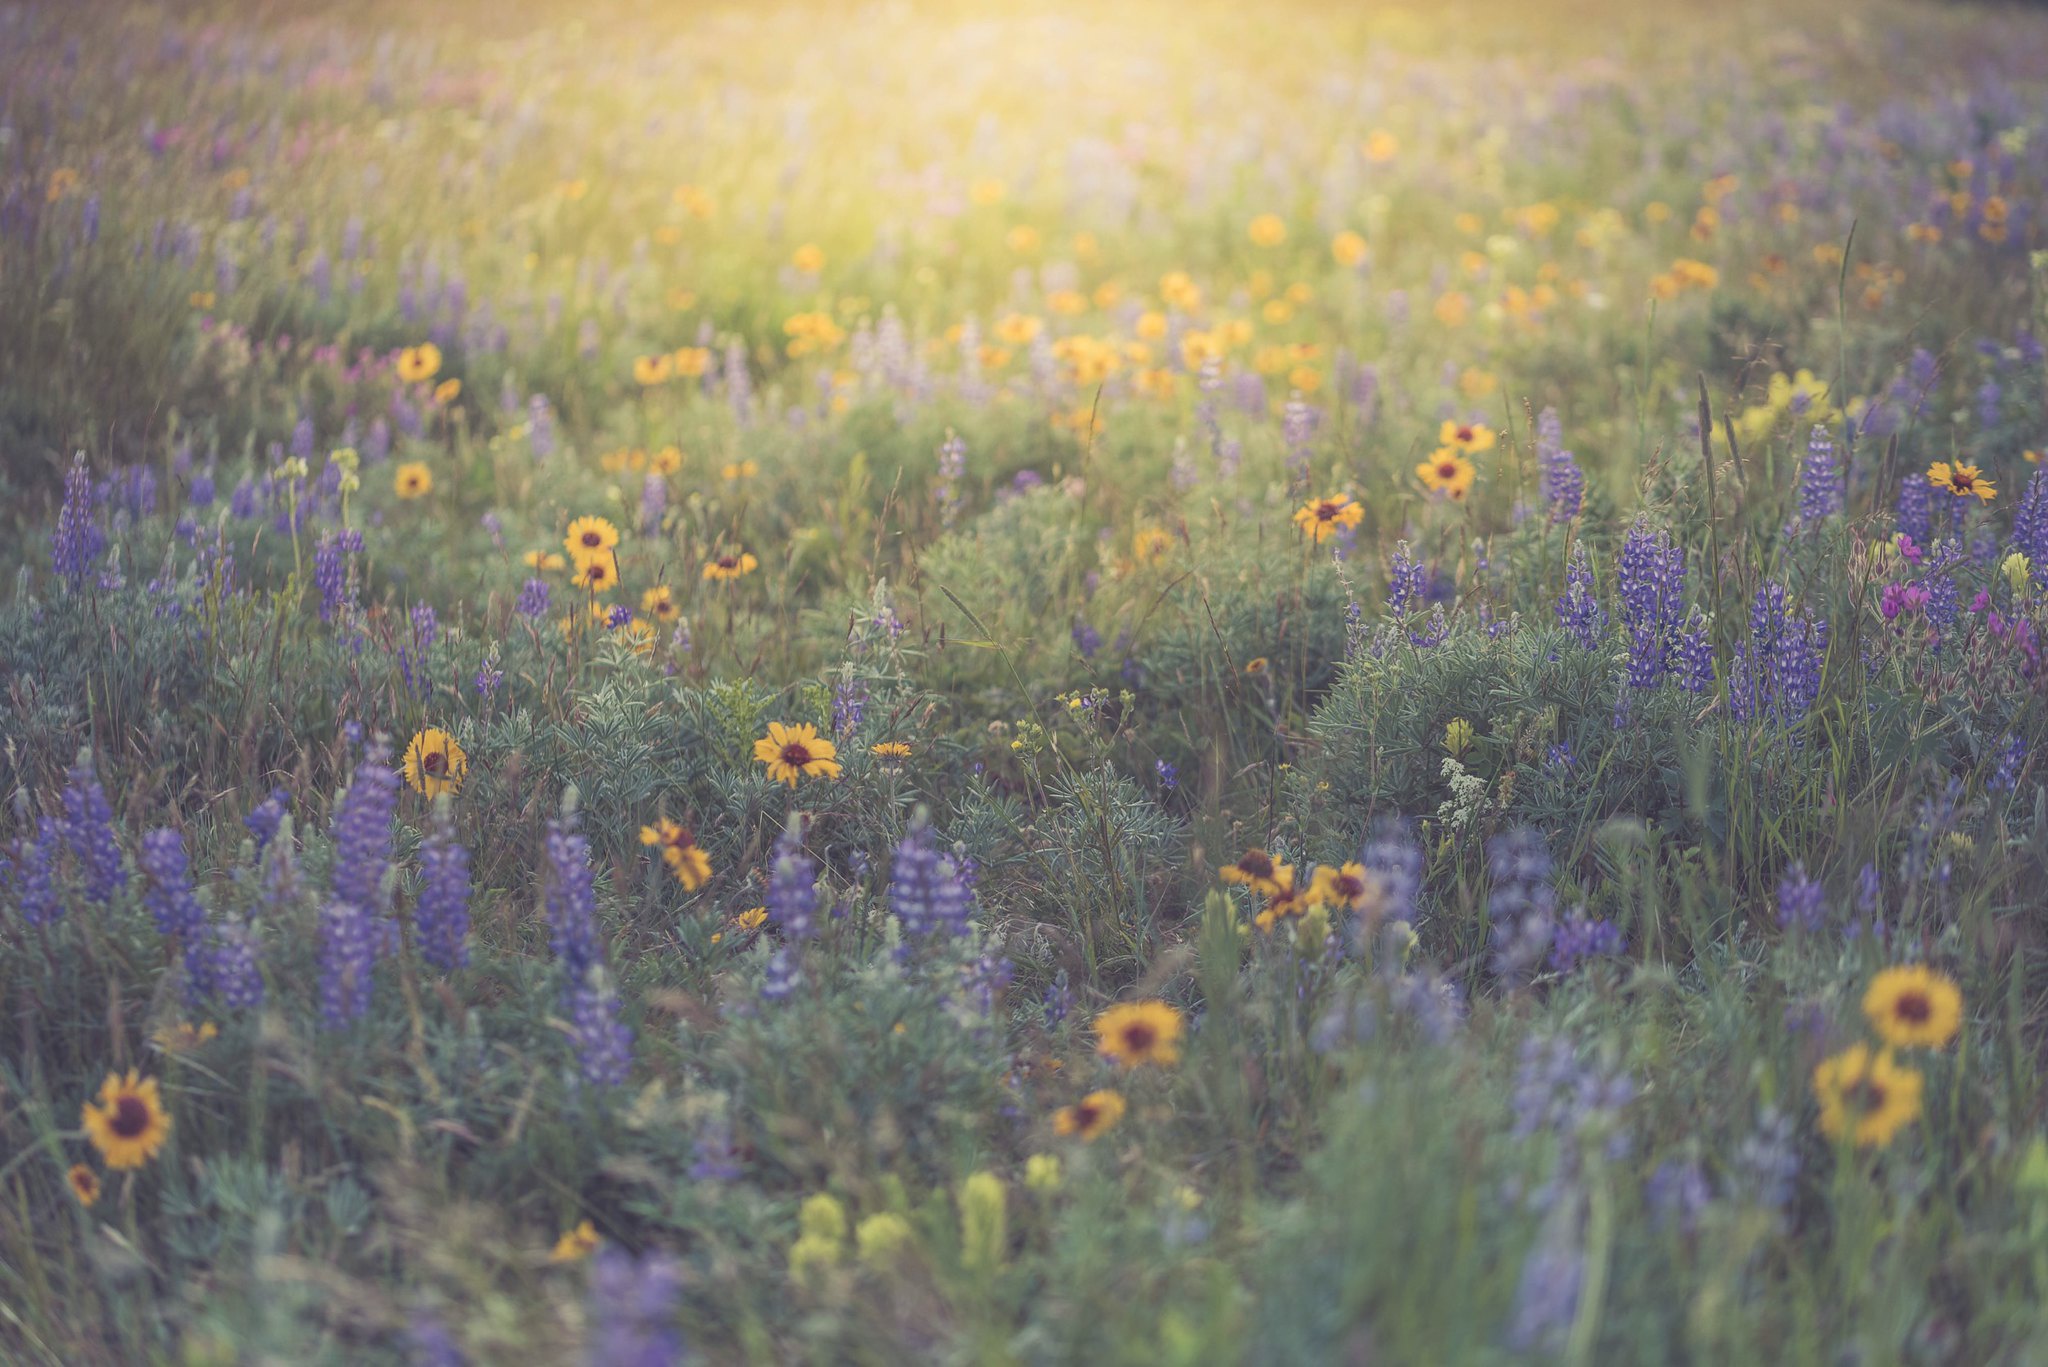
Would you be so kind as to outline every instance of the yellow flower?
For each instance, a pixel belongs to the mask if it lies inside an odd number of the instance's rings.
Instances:
[[[1267,657],[1259,656],[1248,661],[1244,667],[1244,674],[1255,676],[1265,674],[1271,665]]]
[[[672,356],[674,371],[677,376],[688,378],[698,378],[704,375],[710,367],[711,354],[708,348],[692,346],[678,349]]]
[[[525,553],[523,558],[526,565],[537,570],[550,571],[560,571],[566,567],[566,562],[559,553],[532,550]]]
[[[1378,878],[1368,873],[1361,863],[1348,862],[1338,867],[1318,866],[1313,875],[1307,896],[1311,901],[1356,912],[1367,911],[1383,901],[1383,892]]]
[[[2001,571],[2015,595],[2022,594],[2030,580],[2032,561],[2023,553],[2016,550],[2007,555],[2001,563]]]
[[[1095,1018],[1093,1025],[1097,1038],[1097,1053],[1127,1068],[1149,1063],[1165,1066],[1178,1062],[1178,1042],[1184,1030],[1184,1018],[1176,1008],[1161,1000],[1149,999],[1110,1007]]]
[[[411,462],[399,465],[394,472],[394,488],[398,497],[403,500],[417,499],[429,493],[434,485],[431,469],[424,462]]]
[[[1120,1093],[1108,1088],[1091,1093],[1074,1105],[1062,1108],[1054,1113],[1053,1122],[1055,1133],[1062,1136],[1075,1136],[1085,1141],[1092,1141],[1118,1124],[1126,1112],[1126,1102]]]
[[[1247,231],[1249,239],[1257,246],[1270,248],[1281,245],[1287,238],[1287,225],[1279,215],[1269,212],[1259,214],[1251,220]]]
[[[1362,521],[1363,509],[1347,494],[1333,494],[1304,504],[1293,516],[1293,521],[1319,545],[1340,528],[1355,528]]]
[[[1035,1154],[1026,1159],[1024,1183],[1027,1189],[1041,1193],[1056,1191],[1062,1184],[1063,1177],[1061,1160],[1054,1154]]]
[[[729,481],[736,481],[754,477],[758,472],[758,463],[750,459],[734,462],[729,462],[722,466],[721,471],[722,478]]]
[[[814,275],[821,272],[826,262],[825,253],[815,243],[806,243],[799,247],[791,256],[791,266],[800,273]]]
[[[1133,553],[1140,562],[1149,564],[1156,563],[1171,550],[1174,537],[1165,529],[1154,525],[1139,528],[1133,539]]]
[[[1415,467],[1416,475],[1431,493],[1445,493],[1454,500],[1461,500],[1471,489],[1476,479],[1476,467],[1451,447],[1445,446],[1437,450],[1432,456]]]
[[[551,1252],[550,1261],[556,1263],[565,1263],[579,1261],[594,1252],[603,1243],[590,1220],[586,1219],[561,1234]]]
[[[640,601],[641,612],[647,616],[663,623],[674,622],[680,615],[680,610],[674,599],[671,589],[666,585],[657,585],[644,591]]]
[[[1437,299],[1433,307],[1433,315],[1447,327],[1460,327],[1468,320],[1470,312],[1470,300],[1463,292],[1452,291],[1444,294]]]
[[[1266,850],[1255,847],[1245,851],[1237,862],[1220,867],[1220,876],[1225,883],[1244,886],[1256,893],[1269,896],[1278,890],[1284,877],[1291,879],[1291,866],[1276,862]]]
[[[101,1183],[96,1173],[89,1167],[83,1164],[73,1164],[67,1172],[67,1183],[81,1206],[89,1208],[95,1204],[101,1193]]]
[[[1995,487],[1990,480],[1983,478],[1979,467],[1958,461],[1952,465],[1948,462],[1935,462],[1928,468],[1927,479],[1933,484],[1959,497],[1975,496],[1983,503],[1988,503],[1996,497]]]
[[[217,1026],[209,1021],[196,1026],[186,1020],[161,1027],[151,1036],[158,1047],[169,1053],[188,1052],[216,1038],[219,1032]]]
[[[569,526],[564,541],[565,548],[579,568],[590,559],[604,558],[619,544],[620,536],[615,526],[603,517],[588,515],[573,520]]]
[[[695,892],[711,877],[713,870],[708,854],[697,845],[689,828],[665,817],[658,818],[652,826],[642,826],[638,836],[643,845],[660,848],[660,857],[687,891]]]
[[[636,357],[633,363],[633,376],[636,382],[645,387],[657,386],[669,380],[673,374],[673,358],[664,353],[655,355],[643,355]]]
[[[754,571],[758,565],[756,557],[750,552],[741,552],[737,554],[727,553],[706,561],[703,568],[703,577],[706,581],[721,582],[734,581]]]
[[[157,1079],[141,1077],[133,1068],[125,1074],[109,1073],[98,1092],[97,1104],[89,1101],[82,1106],[82,1125],[90,1142],[99,1152],[108,1169],[135,1170],[154,1158],[168,1137],[172,1121],[163,1108]]]
[[[837,778],[841,771],[834,743],[819,736],[813,724],[805,723],[792,728],[777,721],[769,724],[768,735],[756,741],[754,749],[756,760],[767,766],[769,778],[794,788],[800,776]]]
[[[900,758],[908,757],[911,753],[911,748],[907,743],[899,741],[887,741],[871,745],[871,753],[881,757]]]
[[[1917,1070],[1898,1066],[1888,1051],[1874,1054],[1867,1045],[1859,1043],[1817,1064],[1811,1081],[1821,1109],[1820,1122],[1823,1132],[1833,1139],[1850,1138],[1857,1147],[1886,1147],[1921,1113],[1923,1077]]]
[[[1361,145],[1361,151],[1368,161],[1382,165],[1391,161],[1398,155],[1400,143],[1393,133],[1383,129],[1376,129],[1371,132]]]
[[[1921,964],[1887,968],[1874,977],[1862,998],[1862,1008],[1874,1031],[1884,1042],[1895,1047],[1941,1049],[1951,1042],[1961,1026],[1962,994],[1952,978]]]
[[[1493,430],[1481,424],[1460,423],[1454,420],[1445,420],[1441,425],[1439,435],[1440,445],[1452,448],[1461,453],[1476,454],[1492,449],[1496,445],[1497,435]]]
[[[734,929],[742,934],[751,933],[758,930],[767,922],[767,910],[765,906],[756,906],[740,913],[734,918],[732,924]]]
[[[431,341],[400,350],[395,367],[398,378],[408,384],[423,382],[432,378],[439,372],[442,362],[442,355],[438,347]]]
[[[1447,750],[1453,755],[1462,754],[1471,744],[1474,732],[1471,722],[1463,718],[1454,718],[1446,725],[1444,743]]]
[[[682,468],[684,456],[678,447],[671,445],[658,450],[649,460],[649,470],[653,473],[665,476],[675,474]]]
[[[581,563],[571,581],[573,587],[595,593],[609,592],[617,586],[618,578],[617,562],[610,553],[606,552]]]
[[[434,403],[445,406],[461,395],[462,383],[459,378],[450,378],[437,386],[433,393]]]
[[[428,798],[459,791],[466,774],[466,753],[450,734],[438,728],[428,727],[417,733],[409,743],[403,758],[404,777],[408,785]]]
[[[1345,230],[1336,234],[1331,241],[1331,255],[1338,265],[1348,268],[1355,267],[1363,262],[1368,254],[1368,245],[1364,237],[1355,231]]]

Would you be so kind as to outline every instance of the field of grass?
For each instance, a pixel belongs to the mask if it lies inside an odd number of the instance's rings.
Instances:
[[[2021,1364],[2048,1361],[2048,317],[2048,12],[1886,0],[1830,6],[1017,4],[106,4],[0,12],[0,1364],[1345,1363]]]

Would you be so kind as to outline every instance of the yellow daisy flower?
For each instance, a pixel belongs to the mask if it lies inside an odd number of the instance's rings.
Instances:
[[[1294,523],[1312,537],[1313,542],[1318,545],[1341,528],[1355,528],[1362,521],[1363,508],[1347,494],[1335,494],[1306,503],[1293,516]]]
[[[438,347],[431,341],[416,346],[404,348],[399,352],[395,366],[396,374],[401,381],[407,384],[419,383],[431,379],[439,372],[442,362],[442,355]]]
[[[157,1079],[143,1078],[132,1068],[126,1074],[110,1073],[101,1086],[96,1103],[87,1101],[82,1108],[82,1126],[90,1142],[99,1152],[108,1168],[116,1170],[138,1169],[157,1155],[171,1130],[171,1119],[163,1107]]]
[[[564,542],[565,549],[579,566],[591,559],[604,556],[618,546],[620,538],[618,530],[610,521],[602,517],[592,515],[576,518],[569,526]]]
[[[416,734],[408,745],[403,758],[403,773],[408,786],[430,799],[444,793],[459,792],[466,774],[467,758],[463,749],[447,731],[428,726]]]
[[[754,571],[758,566],[757,558],[751,553],[742,551],[736,554],[726,553],[706,561],[703,568],[703,579],[713,582],[728,582],[737,580]]]
[[[1170,1065],[1178,1061],[1178,1042],[1184,1030],[1184,1018],[1176,1008],[1161,1000],[1149,999],[1110,1007],[1095,1018],[1093,1025],[1097,1038],[1097,1053],[1127,1068],[1143,1064]]]
[[[783,782],[794,789],[800,776],[837,778],[841,771],[834,743],[819,736],[814,725],[807,723],[792,727],[776,722],[769,724],[768,735],[755,741],[755,758],[767,767],[770,781]]]
[[[1888,968],[1875,975],[1863,996],[1862,1008],[1874,1031],[1888,1044],[1896,1047],[1942,1049],[1954,1039],[1961,1026],[1962,999],[1958,987],[1949,976],[1920,964]]]
[[[1873,1053],[1867,1045],[1859,1043],[1821,1062],[1814,1070],[1812,1084],[1821,1109],[1820,1122],[1823,1132],[1833,1139],[1850,1138],[1857,1147],[1886,1147],[1921,1113],[1923,1077],[1917,1070],[1897,1066],[1889,1052]]]
[[[394,472],[394,490],[401,500],[413,500],[424,496],[433,490],[433,477],[430,469],[424,462],[410,462],[399,465]]]
[[[1062,1136],[1074,1136],[1086,1141],[1092,1141],[1118,1124],[1127,1110],[1125,1099],[1115,1090],[1103,1089],[1090,1094],[1074,1105],[1062,1108],[1054,1113],[1053,1122],[1055,1133]]]

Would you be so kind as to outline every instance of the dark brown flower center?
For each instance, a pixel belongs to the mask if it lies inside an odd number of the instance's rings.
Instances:
[[[600,533],[594,530],[586,530],[581,537],[582,544],[588,548],[599,548],[602,544],[602,538]]]
[[[811,752],[804,744],[797,742],[789,742],[783,746],[780,757],[782,762],[790,767],[801,768],[814,761]]]
[[[1134,1054],[1148,1054],[1158,1042],[1158,1032],[1150,1023],[1138,1022],[1125,1027],[1123,1031],[1123,1042],[1127,1050]]]
[[[1073,1115],[1078,1129],[1085,1131],[1092,1129],[1100,1118],[1099,1108],[1092,1103],[1080,1102],[1073,1109]]]
[[[1456,440],[1461,443],[1470,443],[1474,438],[1474,430],[1469,426],[1460,426],[1455,433]]]
[[[1931,1002],[1924,994],[1913,992],[1901,995],[1896,1002],[1893,1009],[1895,1017],[1903,1021],[1914,1024],[1922,1024],[1928,1021],[1932,1014]]]
[[[1341,513],[1341,505],[1332,501],[1324,501],[1317,506],[1317,519],[1324,521],[1334,520]]]
[[[443,773],[447,767],[447,760],[445,756],[439,753],[429,753],[422,759],[422,768],[429,776],[437,776]]]
[[[734,569],[739,564],[736,556],[726,555],[718,558],[716,562],[720,568],[729,571]]]
[[[1339,896],[1346,901],[1354,900],[1363,895],[1365,887],[1361,879],[1348,875],[1340,875],[1335,884]]]
[[[1272,877],[1274,867],[1271,857],[1261,850],[1253,850],[1248,852],[1239,860],[1238,869],[1253,878],[1264,879]]]
[[[1438,463],[1437,472],[1439,478],[1448,480],[1456,476],[1457,470],[1455,463],[1448,461]]]
[[[1844,1100],[1853,1109],[1866,1114],[1880,1111],[1886,1103],[1887,1093],[1883,1085],[1868,1079],[1861,1079],[1850,1086],[1844,1093]]]
[[[125,1140],[137,1139],[146,1132],[150,1123],[150,1110],[140,1097],[133,1095],[123,1095],[116,1101],[109,1127],[115,1135]]]

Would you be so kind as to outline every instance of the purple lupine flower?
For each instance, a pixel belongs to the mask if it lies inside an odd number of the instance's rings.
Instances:
[[[407,1335],[410,1367],[468,1367],[468,1361],[454,1337],[440,1318],[427,1310],[414,1312],[409,1323]]]
[[[1689,1233],[1696,1227],[1699,1216],[1712,1201],[1712,1192],[1704,1172],[1696,1161],[1671,1159],[1661,1163],[1646,1181],[1643,1190],[1644,1202],[1657,1226]]]
[[[392,821],[396,810],[399,776],[390,766],[388,748],[380,736],[368,744],[335,811],[333,830],[335,846],[331,888],[334,899],[358,909],[366,916],[376,917],[385,907],[384,877],[390,859]]]
[[[75,459],[65,481],[65,493],[56,528],[51,539],[53,571],[74,591],[82,588],[88,569],[106,547],[106,536],[98,525],[92,480],[81,453]]]
[[[846,736],[857,730],[862,720],[868,695],[864,681],[850,677],[834,685],[833,698],[833,729],[836,734]]]
[[[1388,920],[1413,921],[1422,888],[1425,863],[1424,855],[1407,823],[1396,817],[1381,817],[1375,822],[1361,848],[1358,862],[1378,880],[1385,899],[1384,917]]]
[[[1976,415],[1980,427],[1987,431],[1996,429],[2000,423],[2002,403],[2002,390],[1996,378],[1987,378],[1976,393]]]
[[[2027,757],[2026,739],[2016,734],[2009,737],[2000,749],[1997,764],[1986,786],[1993,792],[2010,793],[2016,791]]]
[[[341,1029],[368,1013],[373,989],[373,972],[380,950],[381,935],[375,918],[366,908],[336,898],[323,906],[319,923],[320,1000],[323,1023],[329,1029]]]
[[[731,1123],[721,1116],[706,1123],[692,1141],[693,1161],[687,1172],[691,1180],[727,1182],[739,1179],[745,1172],[738,1147],[734,1144]]]
[[[275,836],[287,812],[290,799],[284,788],[276,788],[244,817],[243,821],[251,836],[259,853],[264,850]]]
[[[528,440],[534,456],[537,460],[548,458],[555,448],[551,406],[545,396],[536,394],[530,397],[528,404]]]
[[[595,907],[595,895],[587,839],[578,831],[574,810],[566,804],[563,814],[551,823],[544,843],[549,866],[546,897],[551,949],[561,963],[566,985],[579,991],[591,968],[601,962]]]
[[[1671,672],[1681,688],[1690,693],[1702,694],[1712,687],[1714,679],[1714,658],[1708,620],[1695,608],[1677,635],[1671,650],[1670,661]]]
[[[1504,1336],[1506,1348],[1517,1354],[1547,1353],[1564,1348],[1566,1335],[1577,1314],[1584,1278],[1585,1258],[1570,1230],[1570,1222],[1556,1216],[1546,1221],[1543,1232],[1526,1257],[1519,1280],[1512,1312]]]
[[[203,971],[193,972],[192,945],[187,948],[188,977],[194,984],[203,983],[225,1009],[245,1011],[261,1004],[265,990],[256,940],[250,926],[237,915],[208,927],[202,953],[205,962]]]
[[[57,885],[57,864],[62,836],[60,820],[44,815],[36,824],[36,833],[33,840],[25,833],[17,837],[13,856],[6,870],[23,921],[30,926],[50,925],[64,915],[65,906]]]
[[[637,1259],[620,1248],[608,1245],[596,1254],[591,1265],[589,1323],[594,1327],[584,1355],[587,1367],[678,1367],[684,1360],[684,1343],[674,1321],[682,1290],[683,1268],[666,1253],[651,1252]]]
[[[1582,648],[1590,651],[1597,648],[1608,624],[1608,617],[1597,596],[1594,576],[1584,545],[1581,541],[1574,544],[1567,564],[1565,592],[1557,602],[1558,623]]]
[[[137,861],[149,884],[143,898],[160,934],[168,938],[194,939],[205,926],[207,912],[195,894],[189,873],[188,859],[179,832],[168,828],[151,830],[142,837]]]
[[[966,465],[966,443],[950,428],[938,455],[938,479],[935,488],[935,496],[940,512],[942,525],[950,528],[955,524],[964,506],[965,498],[961,486],[964,480]]]
[[[1752,607],[1750,640],[1739,646],[1730,670],[1730,706],[1737,721],[1772,720],[1788,726],[1804,717],[1818,697],[1822,662],[1826,653],[1827,623],[1794,611],[1784,586],[1768,580],[1759,589]]]
[[[415,603],[410,613],[410,622],[414,639],[422,653],[432,647],[438,635],[438,619],[434,607],[424,602]]]
[[[779,1002],[789,999],[802,984],[803,977],[798,955],[792,946],[784,945],[776,948],[765,967],[761,996],[764,1001]]]
[[[1492,967],[1496,976],[1511,982],[1526,978],[1549,951],[1555,931],[1555,891],[1551,885],[1552,861],[1543,834],[1529,827],[1518,827],[1488,840],[1486,852],[1490,881],[1488,918],[1492,926]]]
[[[1731,1176],[1731,1193],[1765,1210],[1784,1212],[1794,1197],[1801,1166],[1798,1135],[1792,1117],[1770,1106],[1760,1110],[1755,1128],[1738,1146]]]
[[[1835,449],[1825,425],[1816,425],[1811,429],[1802,468],[1799,516],[1802,525],[1810,528],[1842,512],[1845,500],[1843,473],[1836,460]]]
[[[1627,674],[1631,686],[1641,689],[1656,686],[1667,671],[1684,615],[1685,551],[1663,531],[1652,531],[1646,522],[1639,520],[1629,531],[1618,559],[1617,582],[1628,649]]]
[[[966,990],[979,1014],[986,1018],[994,1014],[997,1000],[1014,978],[1014,965],[1008,958],[993,952],[984,952],[967,969],[964,976]]]
[[[214,503],[216,496],[216,483],[211,471],[202,471],[193,475],[189,486],[188,503],[193,508],[208,508]]]
[[[344,538],[351,535],[360,544],[360,534],[326,532],[318,539],[315,550],[313,579],[321,598],[319,613],[321,622],[331,622],[343,604],[349,569],[345,556],[347,548]]]
[[[551,599],[551,587],[546,581],[538,578],[529,578],[524,584],[515,605],[515,610],[521,615],[531,619],[541,618],[548,612]]]
[[[420,846],[421,889],[415,911],[415,934],[421,958],[442,972],[452,972],[467,965],[470,897],[469,851],[456,840],[452,821],[437,803],[431,830]]]
[[[76,764],[67,771],[67,786],[64,792],[62,828],[65,841],[83,872],[87,899],[105,905],[126,887],[127,876],[112,825],[112,813],[89,752],[82,752]]]
[[[620,1019],[621,1003],[601,965],[593,965],[583,983],[575,987],[569,999],[570,1032],[584,1083],[596,1089],[623,1085],[630,1076],[634,1031]]]
[[[1563,448],[1561,422],[1554,408],[1546,407],[1537,419],[1536,456],[1540,473],[1539,485],[1541,498],[1550,511],[1553,524],[1567,522],[1580,514],[1585,486],[1585,477],[1572,452]]]
[[[1778,920],[1782,928],[1816,934],[1824,927],[1827,917],[1825,890],[1819,882],[1809,878],[1802,862],[1795,862],[1788,869],[1778,887]]]
[[[1587,917],[1584,908],[1578,908],[1557,924],[1551,943],[1547,963],[1553,971],[1568,972],[1582,962],[1596,958],[1619,955],[1624,947],[1620,929],[1607,920]]]
[[[652,534],[660,530],[668,506],[668,485],[665,477],[658,473],[648,472],[643,479],[640,502],[639,522],[642,534]]]
[[[615,604],[608,612],[606,618],[606,625],[608,630],[617,630],[630,624],[633,620],[633,612],[631,608],[623,604]]]
[[[494,648],[493,653],[480,662],[474,682],[477,693],[487,700],[493,697],[497,689],[502,683],[504,675]]]
[[[1158,759],[1155,763],[1155,774],[1162,791],[1174,791],[1178,785],[1177,767],[1166,760]]]
[[[1618,1124],[1620,1114],[1636,1096],[1636,1086],[1625,1070],[1608,1071],[1596,1061],[1581,1062],[1571,1039],[1561,1036],[1530,1036],[1520,1047],[1512,1100],[1514,1115],[1513,1134],[1521,1138],[1545,1132],[1566,1137],[1602,1137],[1609,1158],[1624,1157],[1632,1146],[1628,1132]],[[1566,1160],[1577,1157],[1576,1144],[1563,1150]]]
[[[1895,527],[1898,532],[1923,544],[1931,539],[1933,527],[1933,486],[1924,474],[1908,471],[1902,481],[1896,505]]]
[[[2036,469],[2030,478],[2016,510],[2011,547],[2026,556],[2032,567],[2032,576],[2036,583],[2048,583],[2048,463]]]
[[[1062,1022],[1072,1009],[1073,1001],[1067,970],[1061,968],[1042,994],[1042,1007],[1045,1024],[1048,1029],[1056,1027]]]
[[[941,853],[927,816],[920,807],[895,854],[889,893],[890,907],[902,921],[905,935],[919,940],[938,933],[963,934],[968,930],[972,895],[953,856]]]
[[[1427,575],[1421,564],[1411,557],[1407,541],[1398,542],[1389,568],[1390,581],[1386,602],[1387,614],[1399,617],[1414,609],[1421,607],[1426,593]]]
[[[800,823],[794,817],[777,841],[765,898],[769,919],[789,942],[800,943],[817,935],[816,915],[818,906],[815,867],[805,854]]]

